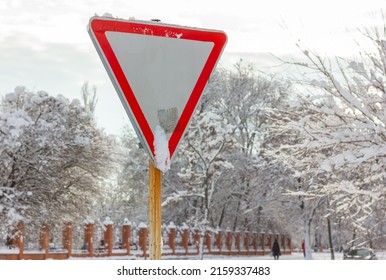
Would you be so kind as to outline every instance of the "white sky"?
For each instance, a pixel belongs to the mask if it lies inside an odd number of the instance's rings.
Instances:
[[[105,127],[107,132],[118,133],[124,124],[129,121],[91,41],[86,28],[89,18],[95,14],[102,15],[107,12],[120,18],[134,17],[143,20],[158,18],[167,23],[223,30],[228,34],[228,43],[219,65],[228,66],[242,58],[264,71],[278,63],[269,53],[279,56],[296,55],[295,40],[300,39],[314,49],[326,54],[349,55],[357,51],[352,39],[353,29],[379,24],[381,18],[379,14],[386,6],[386,0],[347,1],[343,0],[289,0],[237,0],[233,1],[215,0],[142,0],[138,1],[120,0],[0,0],[0,96],[10,92],[18,85],[23,85],[32,90],[44,90],[53,95],[62,94],[70,98],[79,98],[81,86],[85,80],[98,87],[97,119],[100,126]]]

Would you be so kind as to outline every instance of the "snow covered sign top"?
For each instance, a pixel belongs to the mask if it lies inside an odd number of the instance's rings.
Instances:
[[[125,20],[103,17],[91,17],[88,27],[88,31],[94,44],[136,132],[139,139],[158,169],[164,172],[168,170],[172,158],[189,122],[209,78],[222,52],[227,40],[226,34],[222,31],[184,27],[153,22]]]

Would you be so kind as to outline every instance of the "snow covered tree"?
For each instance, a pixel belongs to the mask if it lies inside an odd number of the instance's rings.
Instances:
[[[184,190],[175,193],[178,199],[190,197],[193,208],[192,215],[192,223],[204,233],[208,228],[208,226],[213,226],[213,217],[211,211],[213,204],[214,196],[223,194],[219,185],[224,184],[222,175],[233,167],[229,160],[228,156],[231,151],[236,145],[233,135],[234,127],[228,124],[227,120],[213,113],[207,112],[205,113],[199,113],[194,116],[187,135],[185,141],[181,143],[181,148],[179,156],[187,163],[178,174],[184,184]],[[172,195],[164,204],[175,199]],[[203,247],[201,243],[201,253]],[[202,243],[204,238],[201,238]]]
[[[320,191],[319,184],[324,181],[317,176],[319,155],[318,151],[308,146],[308,138],[293,127],[293,123],[297,124],[298,118],[304,115],[310,117],[310,115],[306,108],[299,106],[299,102],[294,102],[292,109],[289,105],[284,111],[283,108],[274,108],[268,109],[270,122],[267,126],[267,136],[263,145],[264,149],[263,154],[267,161],[271,161],[276,164],[281,163],[285,169],[289,170],[288,175],[293,178],[284,188],[280,189],[283,199],[288,201],[290,207],[287,213],[289,216],[300,217],[296,223],[304,229],[304,239],[306,246],[306,257],[311,259],[311,235],[312,221],[317,210],[325,201],[325,196]]]
[[[232,160],[234,164],[234,171],[228,180],[232,180],[237,188],[237,196],[232,196],[227,198],[236,201],[235,212],[235,217],[233,225],[234,230],[237,226],[242,226],[250,229],[257,226],[264,226],[257,223],[256,217],[265,212],[265,201],[272,203],[272,197],[268,199],[274,186],[274,180],[260,180],[269,176],[273,170],[269,171],[264,164],[262,159],[259,155],[260,151],[260,144],[264,137],[262,126],[266,121],[264,110],[267,106],[274,107],[282,102],[287,98],[291,85],[284,80],[280,80],[274,75],[265,75],[261,74],[257,75],[252,65],[246,64],[241,60],[235,64],[233,70],[224,70],[220,72],[222,78],[217,81],[218,86],[217,95],[213,106],[217,112],[227,119],[229,123],[235,126],[235,137],[240,147],[239,153],[235,154]]]
[[[83,102],[84,107],[90,112],[94,114],[96,107],[98,101],[96,92],[97,90],[96,86],[94,84],[92,87],[92,94],[90,91],[89,87],[88,82],[84,82],[81,89],[81,98]]]
[[[267,180],[274,170],[265,167],[261,169],[263,160],[258,154],[260,150],[259,143],[264,136],[260,128],[265,119],[262,108],[273,104],[286,96],[289,85],[279,81],[274,77],[257,76],[250,64],[246,66],[240,61],[233,70],[220,69],[211,77],[199,106],[185,137],[182,141],[177,155],[173,161],[172,168],[165,176],[166,182],[164,205],[167,213],[167,218],[175,222],[182,217],[193,226],[205,216],[205,206],[209,205],[208,218],[203,220],[213,228],[220,227],[239,228],[254,230],[264,227],[279,229],[279,224],[273,217],[277,216],[274,204],[279,203],[277,198],[273,198],[274,188],[280,183]],[[168,206],[173,210],[173,214],[167,211]],[[209,199],[205,200],[206,192]]]
[[[308,62],[294,63],[308,70],[302,73],[303,89],[286,111],[271,109],[270,116],[272,123],[270,129],[271,139],[266,144],[266,154],[277,159],[293,171],[293,176],[302,180],[304,186],[301,190],[291,191],[292,195],[306,199],[309,207],[305,213],[312,213],[314,208],[326,199],[329,203],[325,215],[338,221],[345,221],[345,227],[352,230],[352,239],[368,235],[369,219],[373,218],[374,206],[384,201],[385,167],[386,162],[385,151],[386,132],[385,128],[386,116],[385,106],[386,42],[383,32],[364,32],[374,44],[374,50],[366,50],[360,53],[360,58],[352,59],[342,58],[329,59],[321,57],[318,53],[298,45]],[[347,240],[355,242],[359,240]]]
[[[113,148],[110,140],[102,131],[97,128],[92,115],[76,100],[70,101],[62,96],[53,97],[42,91],[36,93],[28,91],[23,87],[17,87],[14,92],[7,94],[1,104],[0,117],[0,218],[1,224],[12,224],[19,220],[36,225],[47,223],[57,224],[61,222],[81,218],[91,212],[93,201],[97,196],[104,179],[108,177],[111,166],[111,160]]]
[[[117,175],[117,186],[112,197],[122,213],[120,220],[127,218],[135,222],[147,222],[148,218],[148,204],[149,172],[149,159],[144,149],[140,147],[138,139],[133,130],[126,126],[121,137],[121,146],[119,160],[119,171]]]

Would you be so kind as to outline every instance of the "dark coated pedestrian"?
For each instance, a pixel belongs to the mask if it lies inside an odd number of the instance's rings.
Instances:
[[[281,255],[280,248],[279,244],[277,239],[275,239],[272,247],[272,253],[275,260],[279,260],[279,256]]]

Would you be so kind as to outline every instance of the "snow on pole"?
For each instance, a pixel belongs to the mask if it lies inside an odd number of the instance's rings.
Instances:
[[[124,218],[123,225],[125,225],[132,226],[132,225],[131,221],[127,218]]]
[[[161,171],[164,173],[170,169],[170,153],[168,145],[168,140],[166,134],[164,130],[161,126],[157,125],[155,129],[154,136],[154,150],[156,163],[156,167]]]

